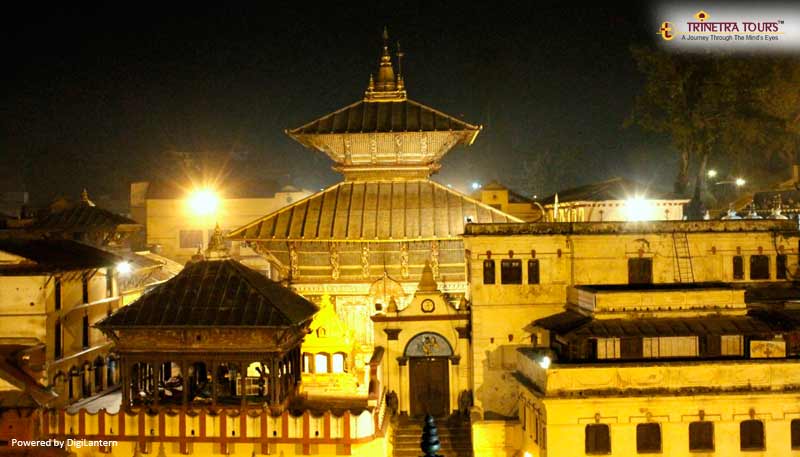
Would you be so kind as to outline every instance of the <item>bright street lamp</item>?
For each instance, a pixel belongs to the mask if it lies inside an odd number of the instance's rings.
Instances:
[[[476,181],[471,184],[471,186],[473,190],[477,190],[481,188],[482,187],[480,183]]]
[[[736,178],[735,183],[736,186],[740,187],[746,184],[746,182],[743,178],[739,177],[740,178]]]
[[[132,268],[131,264],[127,261],[121,261],[116,264],[115,268],[118,274],[123,275],[127,275],[131,273],[132,272]]]
[[[713,178],[717,176],[717,171],[713,169],[709,169],[707,173],[708,178]]]
[[[204,216],[215,213],[219,205],[219,197],[212,191],[208,189],[197,189],[189,196],[188,203],[190,208],[195,215]]]

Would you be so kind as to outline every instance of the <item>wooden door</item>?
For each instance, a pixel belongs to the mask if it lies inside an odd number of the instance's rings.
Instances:
[[[422,416],[429,414],[436,416],[447,416],[450,408],[449,401],[449,364],[446,357],[432,357],[430,358],[410,358],[410,388],[411,410],[412,416]]]

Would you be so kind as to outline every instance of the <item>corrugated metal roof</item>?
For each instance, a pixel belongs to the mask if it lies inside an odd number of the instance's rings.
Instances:
[[[480,127],[467,123],[422,104],[411,100],[384,102],[374,102],[362,100],[313,121],[302,126],[288,131],[290,135],[316,134],[373,133],[429,131],[478,131]]]
[[[535,321],[534,325],[550,330],[566,338],[583,337],[598,337],[602,338],[639,336],[643,337],[711,335],[764,335],[791,329],[796,330],[800,327],[785,320],[778,320],[766,314],[760,314],[744,316],[711,316],[676,318],[641,318],[619,319],[592,319],[570,310]]]
[[[37,230],[48,230],[81,231],[94,228],[110,228],[114,229],[121,225],[140,226],[137,222],[123,216],[98,207],[84,204],[78,204],[70,208],[49,214],[39,220],[33,225],[32,229]]]
[[[372,240],[427,239],[457,237],[463,234],[467,217],[473,222],[499,223],[516,222],[520,220],[441,185],[427,179],[402,181],[348,181],[340,183],[235,230],[230,233],[229,238],[243,240],[267,240],[278,239],[301,240]]]
[[[231,259],[190,263],[176,276],[147,293],[130,305],[121,308],[107,318],[95,325],[100,328],[200,327],[283,327],[300,325],[308,320],[319,310],[314,304],[280,284],[268,279],[263,275]]]
[[[0,265],[0,275],[6,276],[82,270],[114,266],[121,258],[108,252],[80,243],[70,240],[14,239],[0,239],[0,250],[28,260],[28,262],[5,264]]]

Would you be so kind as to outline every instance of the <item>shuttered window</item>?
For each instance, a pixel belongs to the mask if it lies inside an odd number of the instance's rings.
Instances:
[[[522,261],[518,259],[503,259],[501,262],[501,284],[522,284]]]
[[[629,284],[652,284],[652,259],[648,258],[632,258],[628,260],[628,268]]]
[[[739,356],[743,354],[743,337],[740,335],[721,335],[721,355],[726,356]]]
[[[528,284],[540,284],[540,276],[539,259],[530,259],[527,264],[528,276]]]
[[[741,450],[761,450],[765,449],[764,430],[763,422],[759,420],[746,420],[740,423],[740,446]]]
[[[800,419],[793,419],[790,424],[791,446],[794,450],[800,449]]]
[[[637,452],[642,453],[661,453],[661,434],[660,425],[657,423],[643,423],[637,425],[636,432],[636,438]]]
[[[698,337],[692,336],[690,337],[659,337],[643,338],[643,356],[647,358],[689,357],[694,357],[698,356]]]
[[[495,264],[494,260],[487,260],[489,259],[483,261],[483,284],[495,284]]]
[[[744,279],[744,273],[743,256],[733,256],[733,280],[740,280]]]
[[[784,254],[779,254],[776,258],[776,279],[786,279],[788,274],[787,269],[787,256]]]
[[[605,424],[591,424],[586,426],[585,431],[585,453],[588,454],[596,455],[611,454],[611,447],[609,426]]]
[[[770,265],[769,256],[765,255],[754,255],[750,257],[750,279],[757,280],[766,279],[770,279]]]
[[[620,338],[599,338],[596,340],[597,344],[597,359],[616,359],[620,358]]]
[[[689,450],[694,452],[701,451],[714,451],[714,426],[712,422],[702,421],[689,423]]]

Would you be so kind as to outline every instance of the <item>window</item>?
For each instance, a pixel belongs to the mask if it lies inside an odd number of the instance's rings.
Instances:
[[[539,259],[530,259],[527,264],[528,274],[528,284],[540,284],[540,278]]]
[[[636,440],[637,452],[642,453],[657,453],[661,452],[661,436],[660,425],[657,423],[642,423],[637,425],[636,430]]]
[[[54,289],[54,296],[55,310],[61,310],[62,292],[62,286],[61,279],[57,278],[55,281]]]
[[[585,427],[585,454],[610,454],[611,452],[610,433],[608,425],[604,424],[592,424]]]
[[[743,353],[743,337],[740,335],[721,335],[721,355],[726,356],[741,356]]]
[[[311,354],[305,353],[303,355],[303,373],[310,373],[312,372],[311,361],[312,361]]]
[[[621,358],[626,359],[634,359],[641,358],[643,353],[643,343],[641,337],[626,337],[620,339],[620,354]]]
[[[597,344],[597,359],[618,359],[620,356],[620,338],[599,338],[596,340]]]
[[[759,420],[746,420],[740,423],[740,446],[741,450],[764,450],[764,428],[763,423]]]
[[[106,284],[107,298],[110,298],[114,296],[114,294],[113,273],[111,268],[108,268],[106,272]]]
[[[776,279],[787,279],[787,256],[784,254],[779,254],[776,258]]]
[[[82,299],[84,304],[90,303],[89,302],[89,279],[85,274],[82,278]]]
[[[483,261],[483,284],[495,284],[495,264],[494,260],[487,259]]]
[[[698,356],[698,339],[695,335],[691,337],[653,337],[643,338],[643,356],[649,358],[682,357],[694,357]]]
[[[336,353],[332,355],[331,368],[331,373],[344,373],[345,358],[344,354],[340,353]]]
[[[744,276],[743,257],[741,256],[733,256],[733,280],[743,280]]]
[[[58,359],[63,356],[63,346],[62,329],[60,321],[56,321],[54,331],[54,358]]]
[[[712,422],[702,421],[689,423],[689,451],[714,451],[714,427]]]
[[[505,259],[501,261],[501,284],[522,284],[522,273],[521,260],[517,259]]]
[[[754,255],[750,257],[750,280],[766,279],[770,279],[769,256],[763,255]]]
[[[652,258],[632,258],[628,260],[628,268],[629,284],[652,284]]]
[[[89,346],[89,319],[88,315],[84,315],[82,323],[82,347],[86,350]]]
[[[796,450],[800,448],[800,419],[793,419],[790,424],[791,448]]]
[[[203,230],[180,230],[179,235],[180,248],[190,248],[195,249],[202,246],[203,242]]]
[[[314,359],[315,367],[315,373],[328,373],[328,355],[323,353],[315,355]]]

